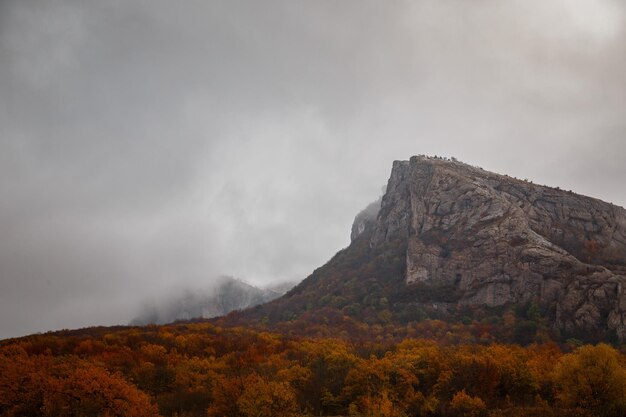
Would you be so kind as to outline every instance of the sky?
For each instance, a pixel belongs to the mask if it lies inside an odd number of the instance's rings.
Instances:
[[[220,275],[231,275],[257,285],[302,279],[348,244],[353,216],[382,193],[394,161],[418,154],[453,156],[474,166],[576,191],[626,207],[626,3],[620,0],[321,0],[317,1],[163,0],[0,0],[0,339],[55,329],[127,323],[134,317],[142,300],[182,288],[201,288]]]

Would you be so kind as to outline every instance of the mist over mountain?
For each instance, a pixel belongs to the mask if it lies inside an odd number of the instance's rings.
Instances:
[[[0,417],[341,417],[626,417],[626,47],[626,0],[328,0],[316,1],[270,0],[0,0]]]
[[[397,1],[355,0],[299,2],[283,0],[189,0],[181,3],[163,0],[1,0],[0,15],[0,339],[55,329],[126,323],[144,297],[156,296],[174,285],[198,287],[210,276],[254,277],[257,284],[305,276],[350,242],[348,232],[355,213],[377,198],[391,161],[417,153],[453,155],[489,169],[594,196],[626,206],[623,184],[626,173],[626,2],[618,0],[487,0],[479,1],[403,0]]]
[[[232,311],[246,309],[270,301],[281,296],[296,284],[292,282],[285,282],[265,287],[258,287],[229,276],[221,276],[212,282],[211,286],[193,289],[184,289],[148,302],[144,302],[140,312],[130,323],[130,325],[163,324],[181,320],[187,320],[195,318],[209,318],[226,315]]]

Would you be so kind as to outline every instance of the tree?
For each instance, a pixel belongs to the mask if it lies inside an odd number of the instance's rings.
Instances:
[[[620,366],[618,352],[613,348],[605,344],[594,346],[586,345],[579,348],[574,352],[563,356],[556,368],[554,374],[554,379],[557,392],[557,398],[563,406],[571,408],[580,408],[589,410],[600,416],[606,417],[613,416],[622,416],[626,414],[626,370]]]
[[[242,395],[244,388],[244,380],[240,377],[222,377],[217,379],[217,380],[212,391],[212,397],[213,401],[206,412],[209,417],[237,417],[240,415],[237,403],[238,399]]]
[[[148,396],[118,374],[113,374],[99,366],[74,356],[55,358],[45,355],[28,355],[21,346],[10,346],[0,351],[0,415],[9,416],[73,417],[74,416],[89,417],[93,416],[120,417],[125,416],[150,417],[159,416],[157,408],[150,400]]]
[[[463,390],[456,393],[453,397],[451,403],[451,407],[459,416],[468,417],[476,417],[480,416],[484,414],[486,410],[486,406],[484,402],[478,397],[473,397],[469,395]]]
[[[157,407],[151,403],[148,396],[126,381],[119,375],[110,373],[104,369],[92,364],[84,362],[70,363],[66,366],[59,366],[56,371],[61,373],[58,378],[51,378],[46,390],[42,416],[86,416],[92,416],[121,417],[126,416],[149,417],[158,415]]]
[[[296,417],[298,414],[298,407],[295,395],[289,384],[282,382],[268,381],[254,374],[247,378],[244,391],[237,401],[237,405],[242,416],[247,417]]]
[[[0,415],[5,416],[34,416],[41,415],[40,411],[43,405],[46,380],[44,370],[48,368],[50,363],[49,358],[38,355],[34,358],[29,357],[23,347],[18,345],[10,345],[0,350]]]
[[[406,413],[402,410],[390,399],[389,392],[385,389],[379,393],[365,396],[359,399],[358,403],[352,403],[349,409],[350,415],[368,417],[405,417]]]

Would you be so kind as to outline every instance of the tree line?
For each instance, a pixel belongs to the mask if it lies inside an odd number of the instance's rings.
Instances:
[[[626,414],[626,355],[606,344],[576,346],[558,345],[553,342],[534,343],[524,347],[515,344],[447,342],[443,339],[406,338],[402,340],[379,338],[303,337],[241,327],[224,327],[209,322],[113,329],[98,328],[31,336],[3,342],[0,348],[0,416],[203,416],[282,417],[336,415],[395,417],[408,416],[620,416]]]

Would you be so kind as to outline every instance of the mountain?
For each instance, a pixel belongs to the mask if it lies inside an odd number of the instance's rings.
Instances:
[[[385,193],[380,201],[373,203],[356,216],[351,232],[351,244],[284,296],[268,304],[246,312],[244,317],[277,323],[296,319],[306,313],[310,316],[331,309],[369,323],[405,323],[431,318],[468,317],[475,320],[502,320],[506,313],[517,314],[518,321],[541,318],[556,338],[574,337],[586,340],[626,340],[626,210],[612,204],[571,192],[497,174],[450,159],[416,156],[407,161],[395,161]]]
[[[154,326],[96,327],[47,333],[0,341],[0,416],[101,415],[164,416],[336,416],[343,415],[416,416],[597,416],[616,417],[626,415],[626,354],[606,344],[581,346],[581,339],[624,341],[626,261],[626,210],[602,201],[492,173],[456,161],[422,156],[395,162],[384,196],[357,215],[351,230],[351,244],[282,297],[242,311],[238,310],[277,295],[226,277],[215,288],[176,295],[155,306],[144,323],[231,313],[223,317]]]
[[[272,300],[282,295],[295,285],[291,283],[283,283],[267,288],[260,288],[231,277],[223,276],[216,280],[212,286],[201,291],[184,290],[177,294],[169,296],[168,300],[162,300],[153,304],[144,305],[139,315],[131,321],[130,325],[162,324],[169,323],[179,320],[186,320],[194,318],[210,318],[225,315],[232,311],[240,310],[258,305]]]

